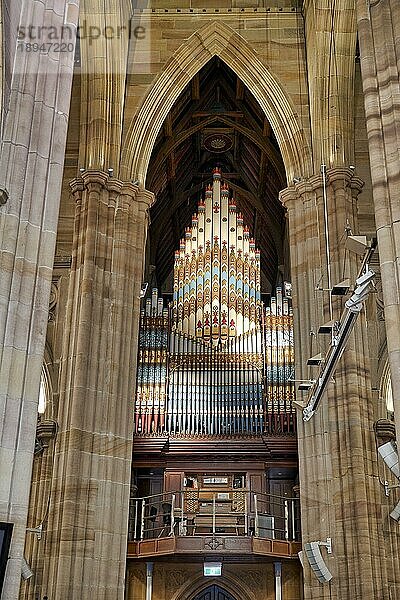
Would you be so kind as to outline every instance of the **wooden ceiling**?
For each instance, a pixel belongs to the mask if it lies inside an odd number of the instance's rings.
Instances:
[[[146,184],[146,188],[154,192],[157,199],[151,210],[151,223],[149,235],[148,267],[154,264],[151,284],[170,292],[174,254],[197,206],[204,185],[212,181],[212,170],[216,165],[221,168],[224,179],[228,181],[247,224],[261,252],[262,291],[268,292],[276,283],[278,266],[285,262],[284,250],[285,220],[284,211],[278,199],[278,192],[286,186],[283,161],[270,125],[255,99],[239,78],[216,56],[199,72],[181,94],[169,113],[159,134],[153,151]],[[210,144],[215,138],[226,142],[225,150],[216,152]]]

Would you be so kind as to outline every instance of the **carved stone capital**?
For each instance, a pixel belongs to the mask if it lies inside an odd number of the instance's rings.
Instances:
[[[147,210],[151,207],[155,200],[155,194],[143,188],[141,188],[138,193],[137,200],[143,205],[142,208],[143,210]]]
[[[47,447],[49,441],[55,437],[57,433],[58,427],[56,422],[51,420],[40,420],[37,425],[36,434],[36,438],[42,443],[43,447]]]
[[[78,177],[73,179],[70,183],[70,188],[75,198],[80,198],[82,193],[84,189],[84,182],[82,178]]]
[[[357,192],[352,196],[356,197],[363,187],[364,183],[362,179],[354,174],[354,169],[350,169],[349,167],[336,167],[327,170],[327,178],[328,184],[331,184],[334,190],[342,188],[349,188]]]
[[[289,212],[301,206],[315,191],[318,185],[322,184],[322,179],[318,176],[313,176],[307,179],[302,179],[280,192],[279,196],[280,200]]]
[[[104,188],[115,198],[123,196],[129,205],[134,199],[139,205],[139,210],[147,211],[155,200],[155,195],[151,192],[141,187],[136,183],[129,182],[118,179],[103,171],[89,170],[81,172],[81,176],[74,179],[70,182],[70,188],[76,200],[80,199],[85,189],[99,191]]]
[[[85,188],[89,191],[95,191],[98,193],[105,187],[109,178],[109,174],[103,171],[87,170],[82,173],[82,177],[84,184]]]
[[[383,444],[389,441],[395,441],[396,439],[395,423],[387,419],[380,419],[374,423],[374,427],[375,433],[379,444]]]
[[[279,192],[279,199],[285,208],[290,211],[294,208],[295,203],[299,201],[299,196],[294,185],[284,189]]]
[[[124,184],[121,180],[114,178],[109,178],[106,183],[105,186],[108,191],[116,197],[120,195],[122,191]]]

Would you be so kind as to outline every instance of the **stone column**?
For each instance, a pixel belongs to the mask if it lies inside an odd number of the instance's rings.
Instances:
[[[323,540],[331,536],[333,543],[333,555],[329,556],[321,550],[334,577],[330,584],[320,584],[306,562],[304,573],[305,599],[335,599],[339,600],[389,598],[386,567],[385,546],[380,515],[380,494],[373,428],[374,416],[369,371],[368,350],[365,317],[362,312],[334,376],[334,381],[329,386],[316,413],[309,422],[303,422],[300,410],[298,416],[300,489],[303,542]],[[319,325],[330,320],[329,292],[316,291],[316,287],[327,289],[327,260],[322,177],[317,175],[282,192],[280,197],[288,209],[290,236],[290,246],[295,318],[296,377],[308,379],[318,376],[318,367],[307,371],[306,360],[319,350],[310,331],[316,332]],[[354,282],[360,263],[355,255],[346,254],[344,243],[347,221],[353,232],[357,231],[356,202],[362,183],[350,170],[336,168],[327,171],[327,197],[330,262],[333,284],[347,277]],[[338,319],[343,308],[343,300],[337,298],[332,304],[332,317]],[[323,354],[329,344],[318,336]]]
[[[95,591],[97,600],[123,599],[125,571],[133,433],[133,401],[140,298],[145,243],[148,221],[148,210],[154,195],[131,184],[114,179],[100,171],[87,171],[71,185],[76,204],[73,249],[60,379],[59,422],[49,516],[44,551],[46,555],[42,589],[52,600],[82,600]]]
[[[400,267],[399,258],[400,236],[400,148],[399,144],[400,128],[400,65],[399,61],[400,49],[400,4],[395,0],[378,0],[367,3],[357,0],[357,14],[361,65],[373,193],[382,282],[388,350],[392,381],[397,440],[400,440]]]
[[[28,51],[22,42],[16,50],[10,98],[0,153],[0,189],[7,189],[9,198],[0,211],[0,412],[0,520],[13,523],[14,529],[2,596],[4,600],[15,600],[18,596],[21,579],[21,560],[23,554],[37,416],[37,407],[44,348],[60,194],[72,80],[74,51],[43,54]],[[79,0],[32,0],[22,4],[20,26],[37,28],[51,24],[59,33],[65,24],[69,24],[73,35],[76,29]]]
[[[329,167],[346,166],[354,163],[354,86],[356,35],[356,16],[354,0],[304,0],[303,5],[305,28],[309,90],[310,116],[312,136],[314,168],[319,169],[320,164],[325,164]]]
[[[86,35],[82,35],[80,44],[81,56],[81,72],[82,100],[80,120],[81,127],[80,134],[79,164],[89,169],[106,170],[112,168],[115,176],[119,176],[122,133],[126,95],[126,73],[128,57],[130,17],[133,5],[131,0],[81,0],[80,24]]]

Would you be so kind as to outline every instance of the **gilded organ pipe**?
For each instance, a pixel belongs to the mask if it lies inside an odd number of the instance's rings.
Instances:
[[[294,425],[292,402],[294,397],[293,383],[293,319],[289,300],[279,287],[267,307],[261,302],[260,281],[260,253],[246,226],[226,183],[222,182],[220,170],[214,169],[213,184],[208,186],[189,227],[175,254],[172,305],[167,308],[155,287],[141,312],[135,412],[136,434],[225,435],[279,433],[291,433]]]

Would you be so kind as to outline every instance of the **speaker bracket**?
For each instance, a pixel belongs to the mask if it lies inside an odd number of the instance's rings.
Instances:
[[[316,542],[321,546],[324,546],[326,549],[328,554],[332,554],[332,538],[328,536],[325,542],[321,541]]]

